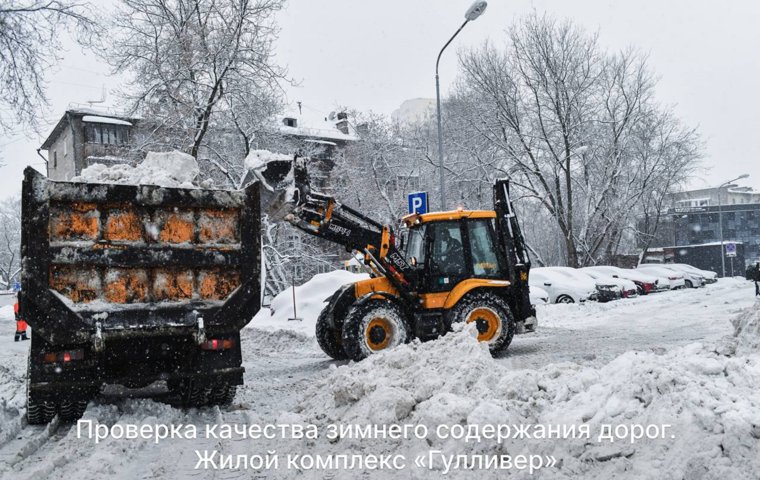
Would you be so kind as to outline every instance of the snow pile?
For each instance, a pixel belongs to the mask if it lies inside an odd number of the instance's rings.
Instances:
[[[294,156],[290,155],[276,153],[266,150],[251,150],[245,160],[245,167],[249,170],[257,170],[264,166],[271,161],[292,161]]]
[[[254,328],[271,331],[284,330],[294,331],[314,337],[317,318],[326,304],[325,301],[342,285],[368,278],[367,274],[357,274],[342,270],[337,270],[329,273],[318,274],[302,285],[295,288],[297,314],[301,321],[288,320],[293,317],[293,293],[292,288],[288,288],[279,294],[273,299],[269,309],[261,309],[248,326]]]
[[[754,307],[749,308],[743,313],[731,320],[734,327],[734,333],[736,348],[738,353],[748,353],[760,351],[760,300],[758,300]]]
[[[339,367],[308,391],[299,412],[306,420],[319,424],[336,423],[423,424],[429,426],[429,437],[424,441],[387,439],[370,441],[344,438],[335,445],[325,445],[325,451],[407,452],[407,457],[426,454],[431,448],[449,454],[516,454],[552,455],[558,459],[559,467],[540,471],[537,478],[753,478],[760,466],[760,355],[722,356],[697,343],[665,353],[629,351],[599,369],[571,363],[551,364],[537,370],[513,370],[508,359],[494,360],[486,348],[475,340],[472,326],[462,332],[452,333],[436,341],[421,344],[416,342],[373,356],[359,363]],[[501,444],[491,440],[465,442],[461,439],[440,439],[433,433],[439,425],[590,425],[591,438],[507,440]],[[672,425],[666,438],[610,441],[598,441],[603,425]],[[501,478],[504,471],[467,471],[461,478]]]
[[[192,183],[200,173],[197,161],[190,155],[175,150],[171,152],[148,152],[144,160],[136,166],[125,164],[119,164],[108,166],[101,164],[94,164],[84,169],[80,176],[73,178],[74,182],[131,184],[136,185],[158,185],[166,187],[172,187],[193,188],[198,186]]]

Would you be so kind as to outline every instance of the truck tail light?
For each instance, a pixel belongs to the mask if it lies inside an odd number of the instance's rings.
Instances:
[[[234,339],[211,339],[200,344],[200,348],[203,350],[214,351],[228,350],[234,347],[235,343]]]
[[[49,352],[43,353],[43,363],[68,363],[72,361],[76,361],[84,359],[84,349],[77,349],[75,350],[70,350],[58,352]]]

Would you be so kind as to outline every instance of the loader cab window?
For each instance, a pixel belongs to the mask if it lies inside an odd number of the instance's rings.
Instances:
[[[465,275],[467,271],[465,260],[460,223],[456,221],[439,222],[429,225],[428,229],[432,230],[432,246],[430,268],[430,273],[432,277],[439,277],[439,283],[448,284],[452,287],[456,282],[457,278]]]
[[[495,248],[493,232],[491,224],[488,220],[473,220],[468,222],[468,233],[471,255],[472,266],[474,275],[478,277],[500,277],[500,272],[497,254]]]
[[[425,236],[426,226],[423,225],[418,227],[409,229],[407,233],[406,246],[406,258],[407,262],[412,263],[412,258],[416,258],[416,265],[425,265]]]

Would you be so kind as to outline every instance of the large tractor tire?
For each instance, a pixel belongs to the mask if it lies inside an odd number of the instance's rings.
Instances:
[[[342,344],[347,357],[355,361],[359,361],[375,353],[398,346],[409,341],[409,329],[408,322],[401,309],[395,304],[387,300],[375,299],[357,303],[351,307],[344,322],[342,333]]]
[[[475,323],[478,331],[478,340],[487,343],[491,352],[496,353],[506,349],[510,345],[516,330],[516,324],[510,308],[504,300],[493,293],[481,291],[466,295],[452,310],[452,322]]]
[[[342,336],[342,331],[334,329],[328,324],[327,318],[331,307],[328,304],[322,311],[317,319],[316,330],[316,338],[318,343],[321,348],[327,355],[336,360],[346,360],[348,357],[343,347]]]

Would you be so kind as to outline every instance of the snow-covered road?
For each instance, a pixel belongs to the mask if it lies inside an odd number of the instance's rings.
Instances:
[[[753,288],[750,282],[728,279],[702,289],[670,292],[604,304],[543,306],[539,310],[539,332],[516,337],[508,352],[487,368],[510,373],[510,377],[524,379],[548,374],[546,367],[557,364],[557,370],[585,378],[598,378],[611,361],[629,365],[615,358],[632,350],[647,352],[646,361],[672,363],[669,354],[680,355],[679,347],[696,342],[711,343],[733,332],[731,319],[754,304]],[[362,408],[362,393],[347,407],[339,405],[337,389],[353,376],[375,375],[364,370],[376,365],[379,378],[388,373],[388,383],[393,384],[391,370],[397,373],[408,367],[398,364],[398,355],[406,355],[406,350],[377,362],[339,367],[346,363],[330,361],[320,350],[312,336],[271,327],[271,321],[263,331],[254,320],[243,332],[244,364],[246,368],[246,385],[240,388],[234,405],[230,408],[183,411],[150,399],[104,397],[90,404],[84,418],[110,425],[170,423],[194,424],[233,423],[248,424],[269,422],[351,420],[351,407]],[[165,440],[158,444],[142,440],[109,439],[97,444],[92,439],[76,437],[76,426],[51,424],[48,428],[27,426],[23,419],[27,342],[14,343],[12,307],[0,307],[0,479],[42,479],[161,478],[206,477],[206,473],[194,470],[197,449],[219,450],[226,454],[263,453],[271,448],[283,452],[298,445],[277,440]],[[420,399],[417,392],[411,410],[401,415],[396,401],[396,422],[426,422],[431,398]],[[213,471],[222,478],[294,478],[296,473],[282,469],[278,471]],[[478,403],[484,394],[473,385],[446,385],[460,396],[472,391],[471,401]],[[423,359],[435,353],[436,345],[404,347],[411,357]],[[460,340],[453,340],[441,347],[474,358],[481,358]],[[568,459],[568,473],[545,470],[546,478],[564,478],[576,468]],[[331,444],[320,440],[307,446],[309,450],[330,452]],[[357,472],[326,472],[336,478],[360,478]],[[437,478],[438,472],[409,472],[412,478]],[[324,478],[325,472],[310,471],[300,478]],[[366,478],[390,478],[391,472],[375,472]],[[626,453],[612,452],[612,457],[628,462]],[[376,449],[391,451],[399,445],[383,444]],[[445,373],[431,371],[429,377],[438,383],[437,377]],[[648,478],[640,472],[629,478]],[[555,417],[530,418],[535,422]],[[393,386],[396,393],[408,387]],[[585,390],[595,388],[592,380]],[[282,324],[284,328],[301,326]],[[448,412],[442,407],[435,411]]]

